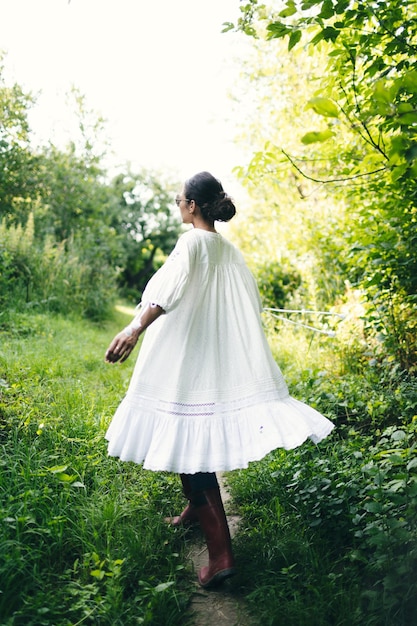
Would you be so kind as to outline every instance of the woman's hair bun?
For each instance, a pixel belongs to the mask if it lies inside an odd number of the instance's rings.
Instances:
[[[218,199],[213,202],[208,212],[211,218],[215,221],[221,221],[226,222],[230,220],[236,213],[236,208],[232,200],[228,194],[223,191],[221,191],[218,196]]]
[[[205,171],[195,175],[185,183],[185,194],[188,199],[194,199],[201,211],[203,218],[208,221],[219,221],[228,222],[236,213],[236,208],[232,199],[224,191],[221,182],[209,173]]]

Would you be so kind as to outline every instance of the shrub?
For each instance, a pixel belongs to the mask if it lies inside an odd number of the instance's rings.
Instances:
[[[261,265],[257,265],[255,269],[255,274],[262,301],[265,307],[278,308],[283,308],[288,301],[300,285],[301,279],[300,274],[288,261],[284,260],[280,262],[277,261],[269,262],[268,261]]]
[[[41,242],[34,237],[33,217],[31,214],[25,227],[12,225],[7,226],[4,219],[0,224],[0,304],[3,310],[10,308],[22,311],[29,308],[34,308],[64,313],[72,312],[81,314],[92,319],[103,319],[107,317],[111,306],[116,296],[116,270],[110,266],[107,259],[108,251],[104,244],[85,233],[83,238],[72,239],[66,242],[57,243],[48,238]]]

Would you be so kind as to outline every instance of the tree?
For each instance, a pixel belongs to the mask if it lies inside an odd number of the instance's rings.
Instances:
[[[163,180],[158,174],[143,170],[138,173],[119,174],[112,182],[113,192],[118,208],[113,212],[112,225],[118,234],[122,237],[124,254],[123,268],[121,272],[119,282],[126,295],[132,295],[136,300],[147,282],[166,255],[170,253],[174,246],[180,230],[180,223],[179,216],[173,212],[173,196],[177,185]]]
[[[252,148],[252,157],[249,164],[236,168],[237,173],[249,190],[255,204],[244,212],[242,223],[239,215],[235,225],[231,226],[234,236],[244,250],[259,281],[266,262],[296,268],[302,279],[295,303],[304,308],[327,307],[344,293],[346,276],[346,256],[344,235],[348,216],[345,199],[330,197],[325,185],[319,186],[305,178],[293,167],[284,153],[294,154],[303,146],[301,139],[315,119],[315,112],[306,108],[300,93],[305,97],[313,96],[319,78],[324,71],[325,60],[323,55],[309,55],[301,50],[287,52],[283,42],[266,42],[259,40],[254,43],[251,56],[247,60],[239,83],[234,90],[237,103],[236,115],[242,111],[241,102],[245,102],[245,116],[240,140]],[[311,156],[310,166],[315,165]],[[246,96],[252,90],[251,98]]]
[[[417,190],[415,183],[417,172],[417,73],[416,69],[417,25],[414,2],[372,0],[353,3],[346,0],[314,0],[277,2],[269,9],[253,0],[241,6],[242,15],[236,27],[252,36],[273,39],[287,39],[289,53],[301,47],[327,56],[327,67],[313,94],[306,97],[305,106],[316,114],[316,123],[303,134],[298,151],[290,152],[281,146],[280,157],[285,156],[298,176],[314,184],[330,186],[335,198],[343,196],[350,214],[350,229],[344,236],[348,253],[348,276],[364,289],[370,302],[374,303],[374,315],[368,319],[387,340],[386,345],[395,337],[392,348],[402,364],[408,366],[413,360],[408,328],[416,326],[413,314],[417,285],[417,238],[416,234]],[[278,160],[276,150],[272,162]]]
[[[37,165],[37,159],[30,149],[30,131],[27,119],[27,113],[34,101],[32,96],[24,92],[18,84],[7,85],[4,78],[4,61],[0,53],[0,217],[7,217],[9,221],[17,223],[26,221],[36,199],[36,185],[35,176]]]
[[[171,191],[172,183],[165,184],[157,175],[145,172],[121,174],[111,182],[102,162],[106,154],[103,120],[87,108],[84,96],[74,91],[78,129],[64,150],[51,143],[35,150],[31,144],[27,113],[34,100],[17,85],[8,88],[0,75],[0,110],[2,122],[0,129],[0,279],[2,290],[1,302],[4,307],[46,306],[57,311],[74,309],[98,320],[109,308],[116,293],[117,277],[126,290],[134,289],[136,300],[142,286],[174,244],[179,230],[179,221],[174,217]]]

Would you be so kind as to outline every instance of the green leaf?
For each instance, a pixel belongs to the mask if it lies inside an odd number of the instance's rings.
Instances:
[[[385,81],[381,80],[376,82],[374,90],[374,96],[378,101],[383,102],[387,104],[391,104],[392,100],[392,96],[389,88],[387,88]]]
[[[308,145],[317,142],[323,142],[332,137],[336,134],[330,130],[326,130],[324,131],[311,131],[307,133],[301,138],[301,142],[306,145]]]
[[[222,26],[223,26],[223,28],[221,32],[224,33],[228,32],[234,29],[235,27],[233,23],[231,22],[224,22]]]
[[[417,112],[409,112],[411,113],[407,113],[401,114],[398,118],[398,119],[401,125],[413,125],[417,123]]]
[[[390,491],[395,493],[405,488],[406,486],[406,481],[404,480],[394,480],[389,482],[387,486],[389,490]]]
[[[337,49],[328,53],[328,57],[330,57],[331,58],[340,56],[345,55],[345,51],[341,49]]]
[[[324,0],[321,11],[319,15],[319,17],[324,18],[322,19],[327,19],[331,18],[334,14],[334,11],[333,4],[332,0]]]
[[[398,180],[404,175],[408,168],[407,162],[393,168],[391,175],[391,180],[394,182]]]
[[[402,114],[403,113],[413,112],[415,110],[414,109],[413,105],[407,102],[402,102],[398,105],[397,109],[398,113]]]
[[[174,581],[169,581],[171,582],[162,583],[158,584],[154,589],[155,592],[159,593],[164,591],[168,588],[174,584]]]
[[[324,35],[323,30],[320,30],[313,38],[310,43],[311,43],[314,45],[320,42],[324,37]]]
[[[397,453],[392,453],[394,454],[390,454],[387,458],[388,461],[394,465],[402,465],[403,463],[403,459],[401,455]]]
[[[268,37],[269,39],[276,38],[281,38],[285,36],[293,30],[281,22],[273,22],[268,25],[267,29],[269,32]]]
[[[407,467],[408,472],[410,469],[417,468],[417,456],[410,461],[408,462]]]
[[[288,48],[289,52],[300,40],[302,35],[301,30],[296,30],[291,33],[289,40]]]
[[[397,430],[393,432],[391,436],[392,440],[397,441],[401,441],[405,439],[407,435],[406,434],[404,430],[398,429]]]
[[[303,11],[308,10],[314,6],[321,3],[324,0],[305,0],[302,5],[301,8]]]
[[[337,38],[339,36],[340,32],[339,30],[333,27],[327,27],[322,30],[323,38],[327,41],[332,41],[334,42]]]
[[[389,152],[390,156],[399,155],[403,155],[408,146],[408,140],[407,136],[403,134],[404,135],[397,135],[391,139],[391,148]]]
[[[339,14],[343,14],[345,12],[349,5],[349,0],[338,0],[335,7],[335,13],[341,15]]]
[[[287,4],[286,8],[282,10],[279,14],[280,17],[289,17],[293,15],[297,12],[297,9],[294,0],[288,0],[286,4]]]
[[[323,116],[332,117],[339,117],[339,111],[337,106],[334,101],[328,98],[318,96],[310,99],[306,107],[307,109],[311,108],[318,114]]]
[[[381,503],[373,501],[369,501],[371,502],[366,502],[364,506],[365,510],[372,513],[379,513],[382,511],[382,507]]]
[[[54,466],[47,468],[49,472],[50,472],[54,474],[59,474],[66,471],[68,467],[68,465],[58,465]]]
[[[401,86],[406,89],[409,93],[417,93],[417,70],[412,70],[404,75],[403,77],[399,79],[401,82]]]
[[[66,473],[59,473],[58,472],[57,477],[61,482],[68,483],[72,483],[76,477],[75,475],[70,475]]]

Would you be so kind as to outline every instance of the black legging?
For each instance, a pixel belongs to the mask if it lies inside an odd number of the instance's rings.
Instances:
[[[206,503],[206,499],[204,495],[204,491],[215,488],[219,488],[217,478],[215,473],[201,472],[194,474],[182,474],[188,483],[191,492],[189,495],[191,501],[193,502],[194,506],[200,506]]]

